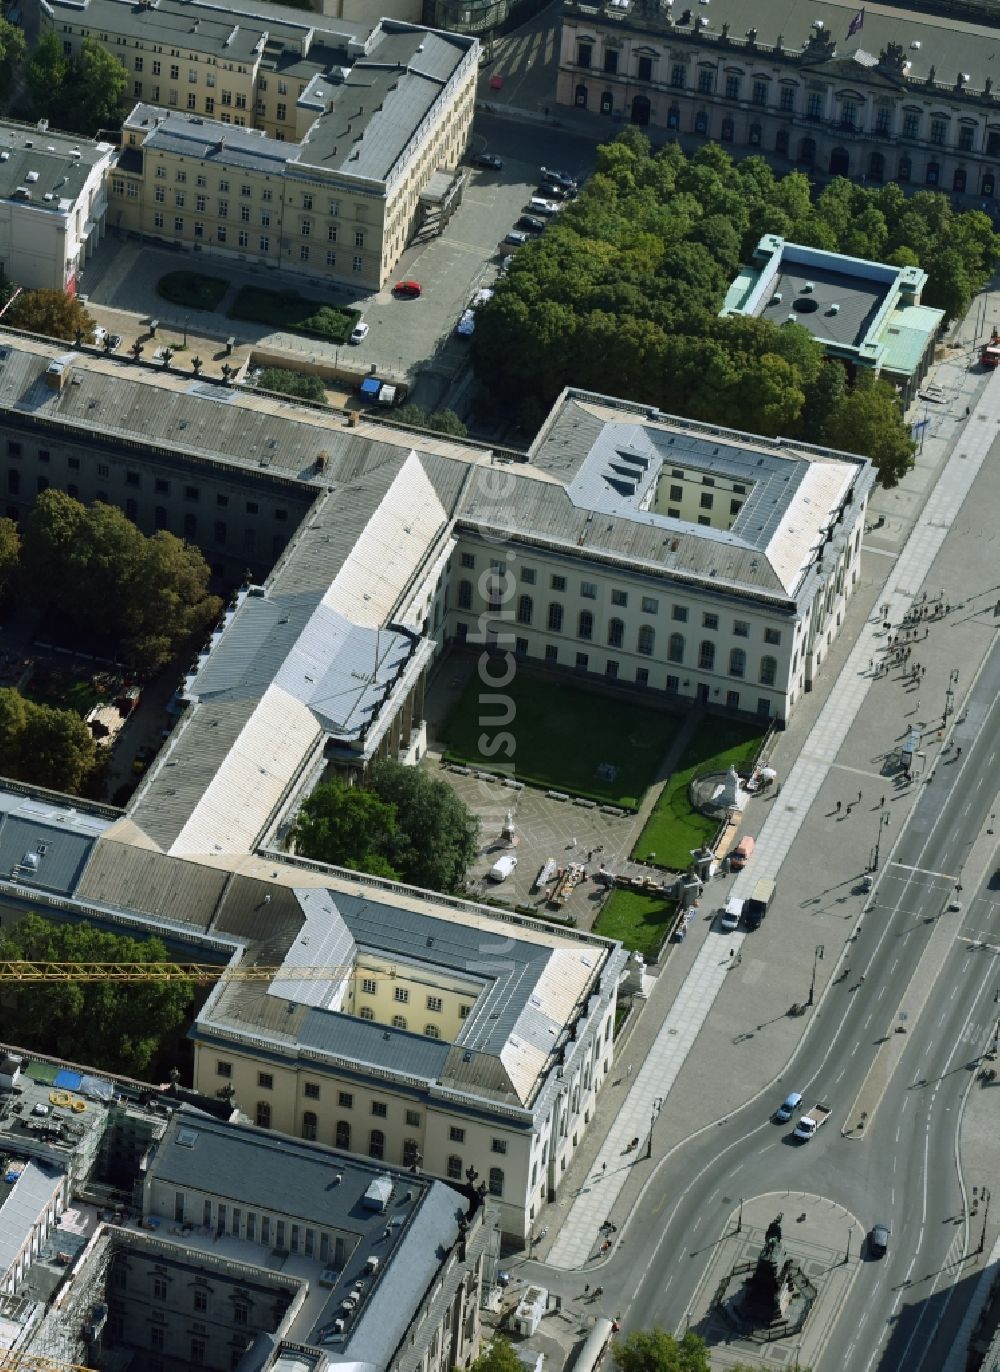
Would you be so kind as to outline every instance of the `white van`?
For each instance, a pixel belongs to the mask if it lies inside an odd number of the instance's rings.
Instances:
[[[500,857],[487,874],[489,880],[498,883],[502,882],[512,875],[517,865],[518,860],[516,856],[510,855]]]
[[[561,203],[538,197],[532,197],[529,202],[528,206],[528,210],[530,214],[546,217],[551,217],[557,214],[561,208]]]

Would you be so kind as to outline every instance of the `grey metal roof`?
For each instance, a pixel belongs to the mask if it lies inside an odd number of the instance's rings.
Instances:
[[[73,890],[98,837],[115,822],[110,813],[104,815],[82,808],[57,805],[39,793],[22,793],[11,790],[0,790],[0,878],[23,887],[66,894]]]
[[[58,1183],[55,1171],[28,1159],[16,1181],[11,1184],[5,1183],[0,1174],[0,1274],[6,1275],[31,1235],[41,1215],[45,1213]]]
[[[819,73],[867,84],[873,80],[906,94],[906,83],[882,76],[875,68],[879,53],[891,43],[899,43],[910,66],[907,75],[918,83],[922,99],[936,89],[941,95],[953,94],[958,73],[969,73],[966,90],[982,91],[987,77],[996,80],[996,65],[1000,58],[1000,31],[989,22],[977,23],[943,13],[932,14],[884,4],[864,4],[864,26],[849,40],[847,30],[859,7],[854,0],[814,0],[806,7],[797,0],[755,0],[751,13],[743,0],[711,0],[711,6],[691,5],[689,24],[679,25],[680,5],[673,8],[670,38],[681,51],[687,36],[707,47],[706,39],[719,39],[723,25],[728,27],[726,62],[748,68],[772,65],[774,47],[780,38],[789,55],[804,49],[819,20],[835,41],[834,59],[814,62]],[[629,10],[608,8],[618,28],[663,33],[664,25],[652,18],[656,11],[633,3]],[[752,20],[756,47],[750,48],[744,36]],[[925,83],[935,67],[936,85],[928,90]]]
[[[0,121],[0,197],[10,197],[18,187],[25,186],[31,191],[31,206],[40,210],[67,210],[74,204],[94,167],[112,153],[114,147],[109,143],[98,143],[71,135],[45,131],[6,121]],[[45,194],[55,198],[46,202]]]
[[[118,907],[207,930],[230,875],[226,872],[215,868],[171,858],[157,851],[137,846],[114,832],[102,842],[95,845],[74,893],[78,900]],[[131,830],[131,821],[126,821],[119,827]]]
[[[318,119],[295,150],[296,160],[304,166],[313,166],[385,183],[450,79],[467,56],[474,39],[417,28],[390,26],[384,20],[363,58],[356,61],[344,83],[320,82],[312,94],[327,100],[327,112]]]
[[[267,1131],[221,1122],[183,1107],[171,1118],[151,1160],[149,1178],[166,1186],[210,1192],[222,1202],[248,1209],[265,1209],[296,1222],[341,1232],[347,1238],[348,1260],[307,1340],[314,1343],[332,1331],[332,1320],[347,1292],[361,1279],[366,1289],[343,1337],[335,1346],[342,1357],[386,1367],[441,1265],[456,1242],[468,1202],[447,1184]],[[370,1258],[379,1259],[376,1273],[365,1272]]]
[[[297,145],[268,137],[263,132],[152,105],[137,105],[126,121],[126,127],[144,135],[143,147],[152,152],[159,151],[218,164],[219,169],[240,168],[281,176],[295,153]]]

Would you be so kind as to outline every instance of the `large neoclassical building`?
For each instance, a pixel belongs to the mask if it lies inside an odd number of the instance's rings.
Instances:
[[[820,173],[938,188],[994,200],[1000,168],[1000,29],[987,6],[969,4],[859,7],[853,0],[827,0],[805,7],[729,0],[608,0],[604,3],[566,0],[563,8],[557,103],[593,112],[595,128],[627,121],[686,138],[716,141],[740,154],[751,152],[787,159]]]

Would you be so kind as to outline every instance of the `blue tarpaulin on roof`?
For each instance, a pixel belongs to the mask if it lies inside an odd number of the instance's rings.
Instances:
[[[382,383],[377,377],[369,376],[362,381],[360,388],[360,393],[362,397],[377,400],[381,387]]]
[[[78,1090],[82,1079],[80,1073],[65,1069],[60,1069],[57,1073],[55,1078],[54,1085],[58,1088],[69,1090]]]

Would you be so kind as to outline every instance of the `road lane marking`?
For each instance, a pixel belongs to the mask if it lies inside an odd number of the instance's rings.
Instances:
[[[895,862],[891,865],[919,875],[925,875],[946,880],[950,882],[954,882],[955,878],[953,874],[946,873]]]

